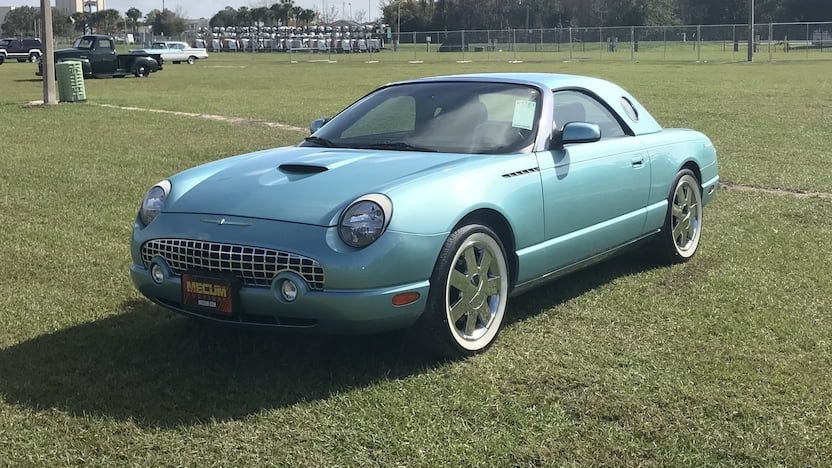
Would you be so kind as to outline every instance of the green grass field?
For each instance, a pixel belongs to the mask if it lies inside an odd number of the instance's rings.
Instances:
[[[148,186],[181,169],[240,152],[297,143],[301,132],[99,107],[108,104],[242,117],[305,127],[314,117],[330,115],[379,84],[415,76],[482,71],[551,71],[592,75],[615,80],[641,99],[663,125],[693,127],[710,135],[719,149],[722,176],[727,183],[800,191],[832,193],[828,148],[832,131],[832,62],[810,61],[785,64],[507,63],[365,63],[354,55],[336,63],[289,63],[287,55],[217,55],[195,66],[171,65],[149,79],[87,80],[89,103],[29,108],[22,104],[42,97],[30,63],[0,65],[0,114],[3,124],[0,181],[0,319],[0,465],[236,466],[241,465],[341,466],[734,465],[826,466],[832,449],[832,265],[830,199],[723,190],[707,211],[702,249],[691,263],[660,268],[630,254],[542,287],[510,303],[510,322],[493,348],[476,358],[446,364],[411,355],[395,334],[368,338],[296,336],[235,331],[200,325],[151,305],[133,290],[128,277],[130,228],[139,200]]]

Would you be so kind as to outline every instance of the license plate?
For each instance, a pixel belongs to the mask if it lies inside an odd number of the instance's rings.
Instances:
[[[208,276],[190,273],[183,273],[181,277],[182,297],[182,304],[187,308],[194,308],[228,316],[234,315],[236,307],[237,287],[235,279]]]

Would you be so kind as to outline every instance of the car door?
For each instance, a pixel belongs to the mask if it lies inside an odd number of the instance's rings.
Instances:
[[[108,38],[99,38],[96,42],[95,47],[90,57],[93,73],[103,75],[114,74],[117,69],[118,61],[113,42]]]
[[[588,122],[598,125],[601,130],[601,139],[595,142],[560,145],[554,144],[552,150],[538,153],[541,171],[545,209],[545,233],[547,241],[547,257],[551,259],[553,270],[563,268],[615,248],[641,236],[644,228],[650,184],[649,158],[645,147],[612,111],[597,98],[589,93],[577,90],[563,90],[554,92],[554,126],[558,134],[568,122]]]

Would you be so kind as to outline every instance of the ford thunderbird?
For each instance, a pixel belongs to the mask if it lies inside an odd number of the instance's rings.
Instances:
[[[715,147],[705,135],[689,129],[663,129],[636,98],[615,84],[595,78],[550,74],[482,74],[429,78],[384,85],[330,118],[313,121],[310,136],[296,146],[261,151],[216,161],[175,174],[150,188],[140,205],[133,228],[131,277],[139,292],[160,306],[193,317],[228,324],[335,333],[367,333],[409,328],[421,345],[453,357],[481,352],[494,342],[508,313],[510,297],[634,246],[668,262],[686,262],[697,252],[703,231],[703,208],[713,197],[719,181]]]

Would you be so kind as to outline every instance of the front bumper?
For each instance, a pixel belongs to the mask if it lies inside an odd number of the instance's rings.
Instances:
[[[239,311],[234,317],[227,317],[195,310],[187,310],[182,307],[180,277],[169,273],[161,284],[156,284],[151,278],[149,270],[142,265],[133,264],[130,268],[131,278],[137,289],[146,297],[160,306],[185,315],[226,324],[339,334],[357,334],[374,333],[406,328],[413,324],[425,309],[429,286],[428,281],[370,290],[318,291],[306,291],[290,304],[278,299],[272,289],[247,287],[241,288],[239,294]],[[411,291],[420,293],[419,300],[406,306],[396,307],[392,305],[392,298],[397,294]]]
[[[207,215],[162,212],[148,227],[137,221],[133,231],[131,277],[138,290],[149,299],[171,310],[225,323],[311,330],[327,333],[370,333],[409,327],[424,311],[429,289],[429,279],[447,234],[421,235],[391,231],[386,232],[378,241],[363,249],[354,249],[343,244],[334,228],[268,220],[227,216],[224,224],[205,221],[221,217]],[[180,277],[167,266],[165,278],[161,284],[154,283],[140,251],[147,241],[164,238],[191,239],[281,250],[313,259],[321,264],[325,278],[320,289],[311,288],[308,284],[296,301],[286,304],[268,287],[245,286],[241,288],[238,303],[240,313],[231,319],[182,309]],[[420,293],[420,299],[411,304],[398,307],[392,305],[392,298],[397,294],[410,291]]]

